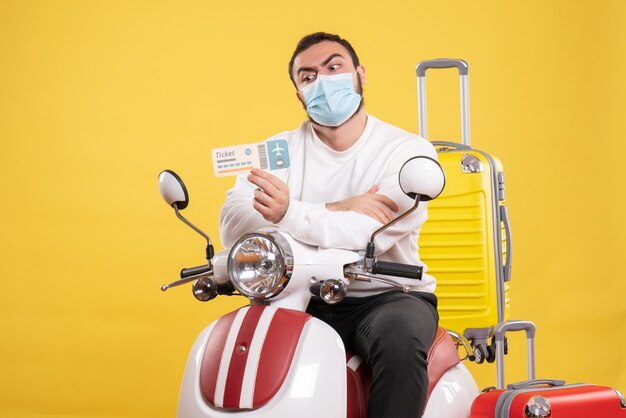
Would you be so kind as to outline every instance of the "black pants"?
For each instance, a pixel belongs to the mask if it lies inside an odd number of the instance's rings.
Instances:
[[[427,354],[436,334],[438,315],[436,310],[437,300],[435,295],[430,293],[391,291],[377,295],[359,298],[347,298],[340,304],[332,306],[318,300],[311,300],[307,312],[329,324],[338,332],[347,350],[361,356],[372,367],[372,381],[369,399],[368,418],[418,418],[422,416],[425,408],[428,384],[427,363]]]

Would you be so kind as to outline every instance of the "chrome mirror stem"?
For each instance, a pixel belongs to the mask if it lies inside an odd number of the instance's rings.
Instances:
[[[390,222],[384,225],[372,233],[369,243],[367,245],[365,259],[366,257],[366,264],[370,269],[375,255],[375,251],[374,240],[377,235],[407,217],[411,214],[418,208],[420,200],[420,196],[418,193],[415,198],[415,202],[412,208],[407,211],[396,218]]]
[[[175,211],[176,216],[183,222],[199,234],[206,239],[207,243],[206,260],[207,258],[208,266],[212,270],[212,264],[211,260],[213,256],[213,247],[210,239],[208,235],[206,234],[180,214],[177,203],[172,204]]]

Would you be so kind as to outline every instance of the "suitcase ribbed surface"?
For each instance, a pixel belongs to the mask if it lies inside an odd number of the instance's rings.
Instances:
[[[498,280],[496,251],[502,252],[502,260],[506,259],[504,231],[500,233],[500,238],[494,234],[494,228],[498,228],[497,205],[505,203],[497,201],[497,191],[493,191],[493,175],[502,170],[498,161],[494,160],[496,167],[492,167],[488,158],[476,151],[451,151],[438,153],[439,160],[446,173],[446,188],[438,198],[429,203],[429,218],[420,232],[420,258],[428,267],[428,273],[437,278],[437,295],[439,300],[440,326],[460,332],[467,328],[479,328],[495,326],[498,322],[508,320],[509,312],[508,283],[503,283],[504,317],[498,319]],[[473,154],[483,163],[484,173],[464,173],[461,169],[461,158],[466,154]],[[502,241],[502,245],[497,245],[497,238]]]

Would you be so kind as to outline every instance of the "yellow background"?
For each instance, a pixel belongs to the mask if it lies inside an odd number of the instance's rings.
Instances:
[[[310,2],[216,1],[0,1],[0,171],[2,179],[0,229],[0,416],[5,417],[174,417],[180,381],[189,348],[203,326],[243,301],[225,298],[205,304],[194,301],[188,287],[161,293],[158,285],[176,278],[179,267],[203,263],[203,240],[176,220],[157,192],[158,171],[172,168],[185,179],[192,199],[186,215],[218,241],[218,211],[233,178],[214,179],[210,159],[211,147],[259,141],[282,130],[296,128],[304,117],[287,75],[287,62],[299,37],[316,29],[340,33],[354,44],[367,71],[366,100],[369,113],[411,131],[417,130],[414,64],[423,59],[460,56],[470,63],[472,145],[500,157],[504,164],[514,240],[512,316],[536,321],[538,376],[626,387],[624,276],[624,156],[626,152],[626,3],[622,1],[320,1]],[[429,78],[430,134],[437,138],[458,138],[457,79],[451,71]],[[522,339],[513,338],[506,380],[523,380],[525,351]],[[476,370],[480,388],[496,383],[492,368]]]

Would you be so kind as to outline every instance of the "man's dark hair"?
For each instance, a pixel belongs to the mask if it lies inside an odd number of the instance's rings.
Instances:
[[[337,35],[323,32],[318,32],[304,36],[300,41],[299,41],[293,54],[289,62],[289,76],[295,86],[296,84],[292,73],[295,57],[312,46],[325,41],[329,41],[338,43],[346,48],[350,55],[355,68],[360,65],[358,57],[355,51],[349,42]]]

